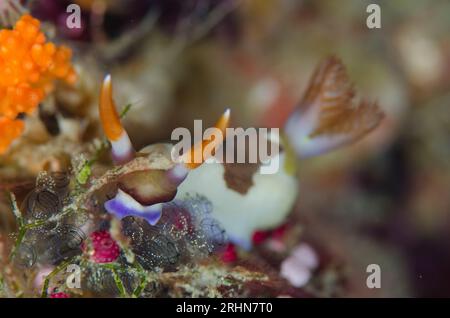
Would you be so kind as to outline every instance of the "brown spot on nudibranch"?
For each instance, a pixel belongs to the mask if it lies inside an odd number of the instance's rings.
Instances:
[[[228,188],[245,195],[253,185],[253,175],[258,171],[260,164],[240,163],[224,163],[224,179]]]
[[[253,180],[253,176],[259,171],[261,165],[261,161],[257,157],[257,161],[252,163],[250,160],[250,157],[248,153],[249,148],[248,146],[245,148],[246,152],[245,163],[236,163],[237,159],[235,155],[235,162],[233,163],[223,163],[224,169],[224,179],[228,188],[237,192],[244,195],[247,193],[254,184]],[[272,141],[266,140],[267,148],[270,156],[271,143]],[[259,136],[258,137],[258,143],[257,148],[258,154],[260,149]],[[226,157],[226,140],[224,146],[224,152]],[[280,144],[279,147],[280,154],[283,150]],[[235,141],[235,154],[238,146]]]

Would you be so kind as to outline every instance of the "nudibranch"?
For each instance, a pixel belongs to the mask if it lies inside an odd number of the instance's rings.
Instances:
[[[40,30],[40,21],[29,15],[24,15],[17,22],[13,30],[5,29],[0,30],[0,140],[1,138],[0,154],[4,153],[15,138],[19,136],[23,130],[23,125],[17,117],[21,113],[31,114],[43,99],[53,90],[53,81],[58,80],[63,80],[68,83],[74,83],[76,79],[76,74],[71,62],[71,50],[63,46],[57,46],[51,42],[46,42],[46,37]]]
[[[279,140],[281,150],[279,154],[280,169],[274,174],[262,174],[259,165],[239,164],[209,164],[203,165],[188,175],[186,179],[179,187],[177,197],[181,198],[187,194],[199,193],[207,197],[213,203],[213,215],[223,226],[232,242],[248,249],[252,244],[252,235],[255,231],[275,228],[284,222],[295,202],[298,192],[298,182],[294,173],[297,157],[303,158],[322,154],[361,138],[378,126],[383,116],[377,105],[363,101],[357,107],[353,102],[354,93],[343,65],[336,57],[330,57],[320,64],[313,76],[301,102],[290,116],[284,128],[284,137]]]
[[[155,225],[161,217],[163,204],[174,199],[177,193],[177,189],[191,171],[201,165],[207,158],[203,157],[199,163],[193,163],[183,158],[190,154],[195,154],[207,144],[212,143],[212,146],[219,145],[223,140],[203,141],[199,144],[195,144],[179,161],[172,160],[172,145],[163,143],[147,146],[136,152],[125,129],[122,125],[114,102],[111,76],[107,74],[101,88],[99,106],[100,117],[104,132],[111,145],[112,156],[114,163],[120,167],[120,172],[116,178],[117,192],[113,198],[105,202],[104,207],[111,214],[120,219],[127,216],[135,216],[143,218],[151,225]],[[228,109],[221,117],[215,126],[224,135],[229,122],[230,113]]]

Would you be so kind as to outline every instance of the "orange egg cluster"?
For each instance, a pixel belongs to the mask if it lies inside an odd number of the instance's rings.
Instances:
[[[0,154],[5,152],[8,148],[12,140],[13,140],[20,136],[23,130],[24,123],[20,120],[11,119],[7,117],[0,117]]]
[[[76,79],[76,74],[70,62],[72,53],[69,48],[62,46],[58,47],[54,44],[46,41],[46,37],[40,30],[40,21],[29,15],[24,15],[17,22],[13,30],[6,29],[0,30],[0,154],[4,152],[12,141],[19,136],[23,128],[23,124],[16,118],[19,113],[32,113],[38,105],[53,89],[54,80],[60,79],[73,84]]]

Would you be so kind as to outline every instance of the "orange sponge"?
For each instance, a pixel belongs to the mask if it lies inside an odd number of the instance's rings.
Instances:
[[[0,154],[4,152],[12,140],[20,135],[18,128],[18,121],[13,121],[19,113],[30,113],[34,111],[42,100],[53,90],[53,84],[55,80],[63,80],[70,84],[76,82],[76,74],[71,63],[72,51],[68,48],[63,46],[59,47],[52,43],[46,41],[46,37],[40,30],[40,21],[29,15],[24,15],[17,22],[13,30],[6,29],[0,30],[0,118],[4,127],[0,129],[0,137],[1,141]],[[10,134],[6,137],[2,134],[11,130],[3,128],[10,125],[16,128],[12,130],[16,134]]]

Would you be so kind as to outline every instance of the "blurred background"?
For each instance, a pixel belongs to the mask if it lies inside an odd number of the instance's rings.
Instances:
[[[302,239],[315,246],[324,261],[323,268],[307,288],[315,296],[352,296],[417,297],[450,296],[450,130],[450,2],[445,0],[352,1],[308,0],[37,0],[29,3],[33,15],[46,23],[47,31],[72,48],[79,79],[76,92],[65,86],[57,91],[46,115],[61,114],[69,123],[78,122],[72,144],[80,145],[100,134],[96,106],[100,81],[106,72],[112,72],[118,106],[132,105],[124,123],[137,149],[153,142],[170,139],[170,132],[178,126],[192,127],[194,119],[202,119],[210,125],[226,107],[232,108],[234,126],[281,127],[301,97],[316,65],[324,58],[332,54],[341,58],[359,95],[377,101],[387,116],[381,126],[367,138],[353,145],[320,157],[301,161],[299,174],[300,194],[291,218],[301,226]],[[19,147],[0,162],[3,180],[27,179],[56,160],[64,163],[64,151],[24,159],[24,150]],[[382,273],[382,288],[373,290],[366,288],[366,266],[379,263]],[[68,29],[65,22],[68,14],[65,7],[76,2],[82,9],[82,29]],[[366,25],[367,5],[378,3],[381,9],[381,29],[369,29]],[[342,290],[326,286],[338,286],[336,273],[346,273]],[[45,138],[28,138],[29,143],[42,145]]]

